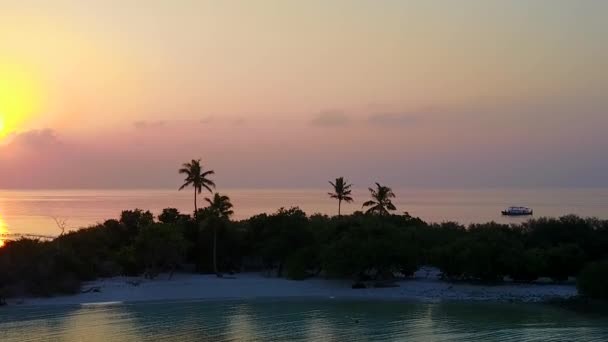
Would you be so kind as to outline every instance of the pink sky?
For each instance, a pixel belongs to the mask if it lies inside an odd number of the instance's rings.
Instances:
[[[173,187],[180,182],[176,170],[182,162],[199,157],[218,173],[217,182],[226,187],[323,187],[328,179],[342,175],[363,186],[378,180],[396,186],[608,186],[608,163],[602,156],[608,143],[604,128],[608,126],[608,45],[606,41],[608,5],[603,1],[459,1],[287,1],[151,1],[144,9],[134,1],[23,1],[0,4],[0,188],[125,187]]]

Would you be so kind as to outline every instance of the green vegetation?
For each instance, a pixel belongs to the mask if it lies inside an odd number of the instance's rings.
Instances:
[[[138,210],[124,211],[119,220],[109,220],[102,224],[66,234],[48,242],[25,239],[8,242],[0,251],[0,293],[6,297],[27,294],[44,296],[78,291],[80,282],[100,277],[120,275],[142,275],[153,278],[162,272],[170,272],[193,264],[198,272],[265,271],[274,270],[278,276],[301,279],[316,275],[350,278],[355,281],[369,279],[381,281],[410,276],[423,264],[439,267],[446,279],[491,282],[501,282],[506,276],[521,282],[531,282],[542,276],[560,281],[579,274],[578,284],[581,294],[594,298],[606,298],[608,263],[599,259],[608,257],[608,250],[596,242],[607,240],[608,222],[567,216],[556,219],[537,219],[518,225],[504,225],[495,223],[477,224],[466,227],[453,223],[429,224],[407,215],[377,215],[358,212],[352,215],[331,217],[320,215],[308,216],[298,208],[281,209],[273,214],[260,214],[245,220],[233,221],[229,219],[231,210],[221,194],[218,199],[214,196],[209,207],[199,210],[200,222],[173,209],[166,209],[154,221],[149,212]],[[558,231],[574,220],[579,223],[568,228],[585,234],[574,234],[556,238]]]
[[[422,265],[439,267],[445,279],[490,282],[500,282],[507,278],[520,282],[530,282],[544,276],[559,282],[580,274],[578,285],[581,293],[592,298],[607,298],[608,264],[605,260],[608,256],[608,221],[570,216],[534,219],[518,225],[490,223],[465,226],[452,222],[429,224],[407,214],[395,215],[388,212],[396,210],[391,200],[395,196],[390,188],[376,183],[376,189],[370,189],[372,200],[365,203],[367,211],[344,216],[308,215],[298,208],[280,209],[272,214],[260,214],[244,220],[231,220],[233,209],[229,197],[217,193],[206,199],[208,207],[196,209],[194,218],[173,208],[164,209],[156,218],[151,212],[138,209],[123,211],[119,219],[61,235],[52,241],[40,241],[28,239],[9,241],[0,250],[0,298],[22,295],[46,296],[79,291],[81,282],[101,277],[121,275],[143,275],[151,279],[164,272],[172,273],[177,270],[195,270],[202,273],[212,273],[247,271],[272,271],[292,279],[304,279],[311,276],[342,277],[358,282],[367,279],[383,282],[399,277],[410,277]],[[333,185],[338,201],[346,201],[350,198],[349,184],[338,178]],[[203,181],[189,175],[184,186],[193,183],[196,195],[202,187],[210,190],[214,184],[209,180]],[[206,177],[212,171],[202,172],[193,160],[191,174]]]
[[[591,263],[583,269],[577,280],[577,288],[582,295],[593,299],[599,299],[608,300],[608,260],[599,261]]]

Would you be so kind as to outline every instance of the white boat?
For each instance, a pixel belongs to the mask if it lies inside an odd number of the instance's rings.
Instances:
[[[518,216],[533,215],[533,210],[529,208],[525,207],[510,207],[505,210],[501,211],[503,215],[512,216]]]

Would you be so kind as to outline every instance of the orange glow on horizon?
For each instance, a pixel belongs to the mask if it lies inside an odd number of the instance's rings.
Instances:
[[[4,234],[9,232],[8,231],[5,227],[4,221],[0,218],[0,234]],[[5,241],[1,238],[0,239],[0,248],[4,246],[5,245]]]

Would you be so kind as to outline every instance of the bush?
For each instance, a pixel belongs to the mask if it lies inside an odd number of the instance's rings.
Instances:
[[[174,208],[165,208],[159,216],[158,214],[158,221],[162,223],[171,224],[185,223],[191,219],[189,215],[185,215],[180,213],[178,209]]]
[[[304,280],[310,276],[309,271],[310,264],[314,261],[314,256],[308,251],[303,249],[294,253],[287,258],[286,265],[286,275],[288,279],[297,280]]]
[[[186,247],[186,242],[183,237],[173,225],[160,223],[156,223],[143,228],[137,238],[134,245],[134,252],[139,264],[145,265],[146,273],[152,278],[160,271],[169,269],[173,272],[178,264],[182,260]]]
[[[120,223],[124,225],[132,238],[137,235],[141,229],[150,225],[154,222],[154,218],[153,214],[149,211],[144,211],[140,209],[133,210],[126,210],[121,213]]]
[[[577,287],[580,294],[584,296],[596,299],[608,299],[608,260],[598,262],[594,262],[587,265],[580,274],[577,280]]]
[[[531,282],[537,280],[545,267],[546,262],[545,260],[546,256],[542,249],[530,249],[518,252],[514,257],[514,261],[509,275],[515,282]]]
[[[545,275],[558,282],[567,280],[569,276],[576,276],[582,268],[584,264],[585,258],[583,250],[578,245],[572,244],[561,244],[546,251],[546,266]]]
[[[143,268],[142,264],[138,262],[136,255],[134,246],[126,246],[117,251],[114,257],[116,262],[120,268],[120,273],[127,276],[136,276],[143,273]]]
[[[516,232],[507,226],[494,223],[490,223],[482,225],[471,225],[465,237],[458,240],[441,249],[437,260],[441,271],[447,278],[460,278],[473,279],[490,282],[501,281],[513,266],[515,257],[522,250]]]

